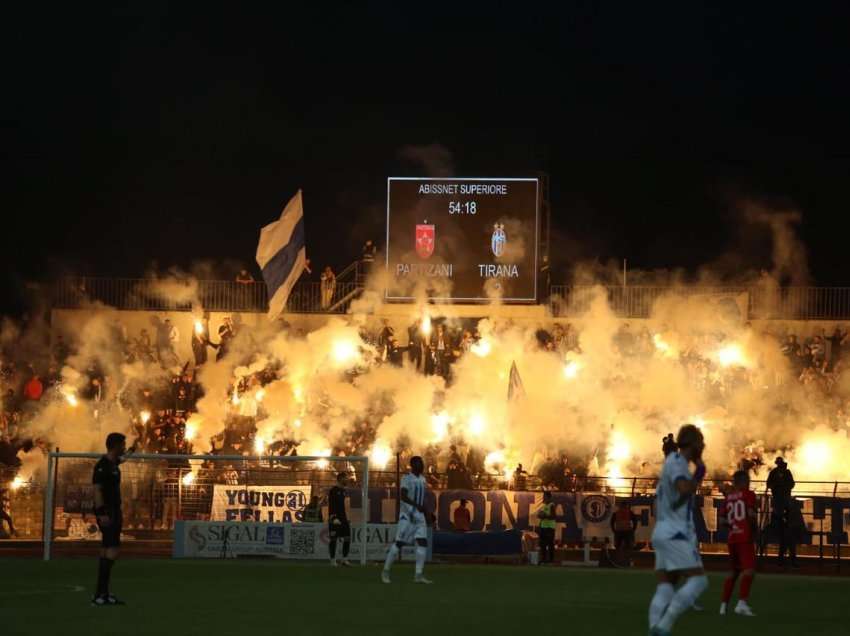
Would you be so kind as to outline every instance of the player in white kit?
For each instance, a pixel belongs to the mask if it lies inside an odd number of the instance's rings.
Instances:
[[[415,542],[416,546],[415,557],[415,583],[428,584],[433,583],[422,575],[427,554],[427,525],[426,517],[427,513],[424,507],[425,492],[427,484],[423,475],[424,471],[424,463],[421,457],[415,456],[410,459],[410,472],[402,477],[400,487],[400,512],[395,543],[389,549],[381,576],[383,583],[390,583],[390,570],[393,563],[397,558],[403,546]]]
[[[656,521],[652,536],[652,540],[656,561],[657,588],[649,609],[650,636],[668,636],[676,619],[696,602],[708,585],[699,551],[695,527],[693,521],[693,498],[706,472],[702,457],[705,445],[702,433],[695,425],[685,424],[679,431],[676,442],[679,451],[672,452],[666,457],[656,491]],[[686,578],[685,583],[676,591],[674,586],[680,578]],[[689,469],[689,462],[694,462],[696,469],[692,476]]]

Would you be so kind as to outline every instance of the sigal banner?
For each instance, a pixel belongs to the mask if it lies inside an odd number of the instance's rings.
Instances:
[[[181,521],[175,522],[173,552],[174,558],[234,558],[241,555],[266,556],[296,559],[329,559],[327,524],[311,523],[274,523],[227,521]],[[368,524],[366,530],[366,559],[372,561],[384,560],[388,547],[395,541],[397,524]],[[349,558],[353,561],[359,560],[362,552],[363,530],[362,526],[354,526],[352,530]],[[403,548],[402,557],[411,559],[415,557],[413,545]],[[432,558],[432,533],[429,529],[428,544],[428,560]]]
[[[272,486],[250,485],[227,485],[215,484],[210,518],[214,521],[250,521],[270,523],[283,523],[302,520],[304,508],[310,500],[311,486]]]

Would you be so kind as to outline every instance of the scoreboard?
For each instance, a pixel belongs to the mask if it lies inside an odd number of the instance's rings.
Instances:
[[[386,299],[392,301],[410,301],[424,294],[436,302],[484,302],[497,298],[506,302],[536,302],[537,288],[537,257],[539,226],[539,184],[537,178],[419,178],[389,177],[387,187],[387,239],[386,262],[388,276]]]

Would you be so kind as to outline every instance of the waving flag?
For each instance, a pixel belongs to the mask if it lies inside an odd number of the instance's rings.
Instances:
[[[525,393],[521,378],[514,360],[511,365],[508,392],[508,399],[511,400],[517,397],[521,397],[525,396]]]
[[[256,260],[260,267],[268,290],[269,302],[269,317],[273,319],[279,316],[283,311],[292,288],[304,269],[306,258],[302,198],[300,189],[286,206],[278,220],[262,228],[256,254]]]

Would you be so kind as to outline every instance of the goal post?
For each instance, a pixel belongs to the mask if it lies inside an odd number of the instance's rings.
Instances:
[[[348,472],[360,497],[360,508],[351,506],[352,546],[359,545],[361,564],[366,565],[369,515],[369,457],[365,456],[196,455],[128,453],[121,462],[122,482],[123,533],[139,542],[161,546],[174,538],[173,531],[175,520],[195,521],[301,523],[304,508],[315,495],[323,510],[326,506],[325,496],[339,472]],[[74,545],[74,541],[90,542],[98,538],[94,515],[92,476],[94,465],[103,455],[99,453],[63,452],[55,451],[48,454],[47,479],[44,503],[43,559],[49,561],[57,544]],[[225,486],[231,498],[237,493],[242,507],[237,510],[221,510]],[[262,506],[286,501],[286,511]],[[265,489],[268,496],[260,499],[256,491]],[[55,518],[58,510],[63,519]]]

